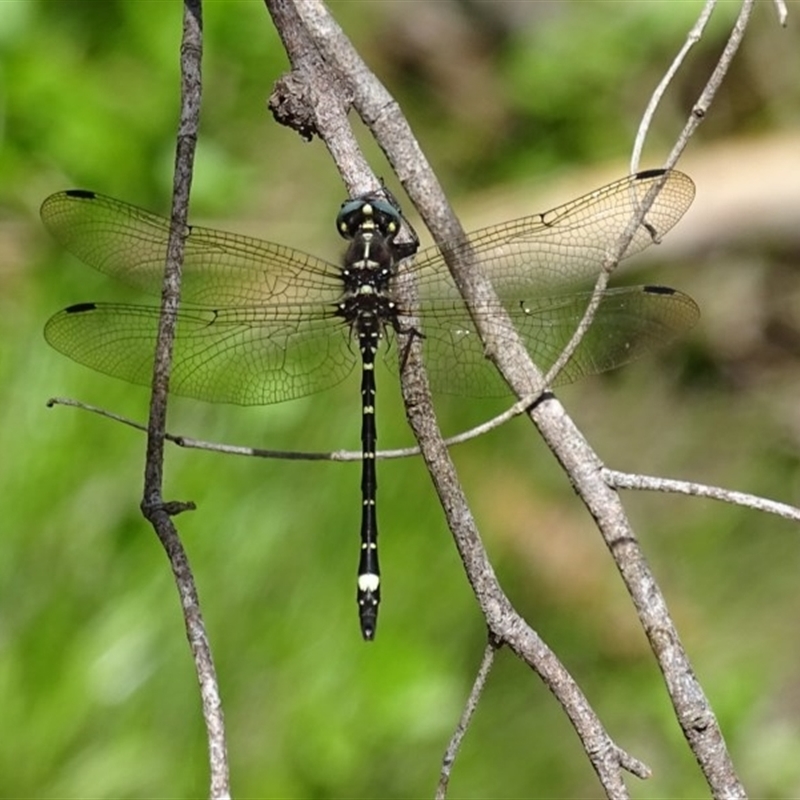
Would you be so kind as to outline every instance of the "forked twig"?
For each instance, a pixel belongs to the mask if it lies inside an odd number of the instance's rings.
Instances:
[[[684,128],[681,132],[664,165],[668,168],[672,168],[677,162],[687,145],[689,140],[704,119],[742,41],[756,0],[742,0],[741,8],[722,53],[704,88],[695,104]]]
[[[692,47],[701,39],[712,13],[717,4],[717,0],[706,0],[704,7],[695,23],[687,36],[686,40],[653,93],[644,112],[635,138],[631,156],[630,169],[633,174],[639,170],[640,161],[646,138],[656,111],[668,88]]]
[[[621,574],[661,668],[674,707],[685,736],[715,796],[744,797],[744,791],[727,752],[719,725],[691,666],[659,588],[644,557],[617,496],[602,478],[602,464],[558,402],[551,400],[533,407],[529,415],[568,474],[575,488],[596,521]],[[506,318],[484,316],[484,310],[497,307],[493,289],[471,258],[464,236],[395,103],[367,69],[320,4],[314,0],[297,0],[296,4],[320,52],[339,76],[347,76],[354,106],[370,128],[447,258],[448,265],[469,309],[475,309],[473,319],[489,354],[520,399],[541,387],[542,376],[533,365]],[[403,387],[410,422],[417,436],[474,589],[491,631],[539,671],[541,667],[521,632],[531,633],[508,606],[484,557],[474,525],[443,442],[435,424],[424,375],[416,368],[419,347],[410,347],[408,380]],[[728,47],[701,100],[710,98],[736,47]],[[620,786],[612,787],[604,780],[614,774],[591,760],[607,792],[616,797]],[[738,39],[748,12],[744,6],[731,41]],[[572,720],[582,735],[580,721]]]
[[[524,620],[512,608],[496,580],[443,441],[437,429],[424,374],[419,367],[419,341],[410,345],[403,389],[409,420],[419,441],[471,583],[493,635],[508,645],[535,670],[561,703],[581,739],[606,793],[616,798],[627,795],[621,771],[635,759],[620,757],[620,748],[613,743],[577,687],[552,653]],[[462,232],[399,109],[368,69],[321,4],[312,0],[297,0],[296,5],[320,52],[337,74],[348,77],[354,108],[371,129],[446,255],[455,279],[473,309],[497,308],[492,289],[478,272],[460,269],[464,264],[453,264],[449,242],[462,254],[468,253]],[[542,380],[520,346],[523,369],[525,389],[518,396],[526,395]],[[499,319],[506,346],[514,328]],[[493,322],[478,313],[473,317],[480,330]],[[516,370],[513,358],[504,372],[506,379]],[[415,307],[407,297],[398,297],[404,308]],[[491,332],[481,331],[485,342],[493,342]],[[501,361],[494,347],[487,348]]]
[[[544,379],[544,386],[550,386],[572,357],[592,324],[611,275],[619,263],[637,230],[643,222],[664,181],[651,188],[641,202],[614,249],[607,257],[597,278],[590,301],[578,326],[557,360],[551,367]],[[712,101],[725,76],[743,38],[754,0],[744,0],[741,10],[722,55],[693,108],[687,122],[665,164],[667,170],[674,167],[692,135],[703,120]],[[707,0],[686,41],[652,95],[641,121],[634,144],[631,161],[631,173],[638,171],[640,157],[648,131],[659,102],[684,60],[690,48],[699,40],[716,5],[716,0]]]

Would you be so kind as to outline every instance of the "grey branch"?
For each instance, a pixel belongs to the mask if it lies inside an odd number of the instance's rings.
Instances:
[[[180,506],[163,498],[163,463],[167,401],[175,326],[175,315],[180,297],[180,282],[190,191],[199,123],[202,84],[201,71],[202,49],[202,15],[201,0],[184,0],[183,32],[180,50],[181,78],[181,105],[176,147],[170,239],[167,252],[147,434],[147,449],[142,512],[152,525],[168,557],[180,598],[185,627],[198,679],[209,750],[209,797],[220,799],[230,797],[230,781],[224,720],[215,668],[191,567],[172,518]]]

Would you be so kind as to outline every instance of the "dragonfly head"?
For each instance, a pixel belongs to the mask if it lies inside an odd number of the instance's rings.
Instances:
[[[373,195],[366,195],[343,202],[336,220],[337,229],[342,237],[351,240],[360,232],[371,231],[377,231],[387,240],[392,241],[400,230],[402,218],[400,210],[386,200]]]

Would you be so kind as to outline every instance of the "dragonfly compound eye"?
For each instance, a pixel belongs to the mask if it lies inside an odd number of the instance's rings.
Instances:
[[[372,195],[366,195],[361,197],[346,201],[342,205],[336,220],[337,229],[343,238],[352,239],[358,231],[368,227],[377,229],[384,237],[392,238],[399,232],[401,224],[401,212],[390,203]]]

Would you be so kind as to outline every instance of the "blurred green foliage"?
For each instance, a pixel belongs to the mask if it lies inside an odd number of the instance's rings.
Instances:
[[[73,396],[140,420],[146,418],[147,393],[84,370],[47,349],[40,332],[49,314],[74,301],[120,298],[125,292],[57,250],[38,224],[37,207],[48,193],[73,186],[90,188],[163,212],[168,206],[178,102],[179,2],[3,0],[0,9],[0,508],[3,556],[0,560],[0,771],[3,797],[201,796],[207,793],[206,747],[195,682],[171,576],[157,541],[139,514],[144,444],[141,434],[86,413],[43,405],[53,393]],[[484,630],[423,467],[417,458],[380,464],[380,511],[385,592],[377,641],[368,647],[359,640],[354,599],[358,510],[358,465],[246,460],[172,448],[167,457],[167,497],[196,500],[199,510],[177,519],[196,573],[221,682],[236,797],[407,797],[428,795],[484,646]],[[331,3],[338,20],[404,108],[445,185],[463,193],[626,155],[645,102],[701,6],[697,2],[584,3]],[[657,669],[607,553],[554,461],[524,422],[453,451],[504,588],[576,677],[617,741],[650,764],[655,778],[630,786],[636,797],[695,797],[705,788],[673,718]],[[788,522],[682,497],[625,497],[738,765],[754,795],[791,797],[800,790],[796,615],[799,542]],[[775,398],[796,398],[797,372],[788,358],[778,364],[766,389],[746,362],[715,351],[700,331],[686,344],[615,374],[564,390],[564,399],[604,458],[618,468],[689,477],[793,501],[800,488],[798,450]],[[342,248],[332,226],[343,190],[320,142],[307,144],[273,123],[265,101],[287,63],[262,2],[206,2],[205,92],[192,216],[332,257]],[[535,677],[502,652],[451,782],[453,797],[591,797],[601,792],[563,712]],[[351,381],[328,394],[264,409],[217,408],[178,399],[171,409],[170,430],[211,440],[287,449],[336,449],[357,447],[357,384]],[[794,123],[786,97],[798,98],[796,74],[775,68],[779,32],[764,6],[704,134],[710,138]],[[667,99],[652,145],[659,155],[678,129],[733,16],[726,5]],[[399,398],[387,375],[380,374],[379,431],[385,447],[410,443]],[[445,399],[439,408],[449,434],[480,421],[503,406]],[[652,277],[690,290],[699,265],[687,264]]]

